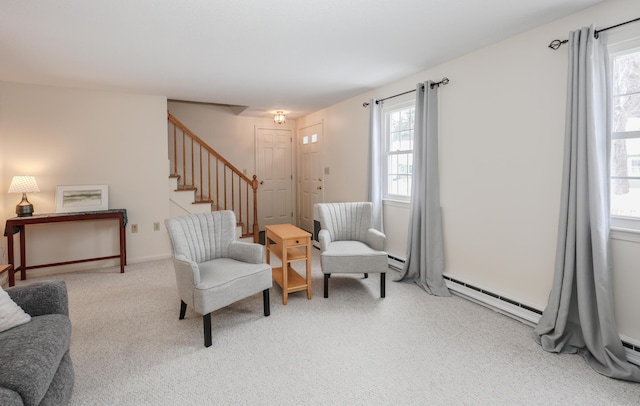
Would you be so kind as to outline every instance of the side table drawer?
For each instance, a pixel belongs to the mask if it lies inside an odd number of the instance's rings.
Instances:
[[[283,244],[286,248],[287,247],[306,246],[310,238],[306,237],[302,237],[304,238],[300,238],[294,239],[294,238],[283,240]]]

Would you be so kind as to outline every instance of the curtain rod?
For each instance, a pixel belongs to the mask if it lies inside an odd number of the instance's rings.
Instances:
[[[417,90],[415,89],[408,91],[391,96],[384,98],[376,100],[375,103],[378,104],[383,101],[389,99],[397,97],[414,92]],[[431,84],[431,88],[438,87],[442,85],[445,85],[449,83],[449,79],[447,77],[443,77],[441,81],[434,83]],[[368,107],[370,103],[366,102],[364,104],[363,102],[363,107]]]
[[[640,21],[640,18],[638,18],[618,24],[601,29],[594,32],[594,36],[596,39],[599,37],[599,33],[631,23],[635,22]],[[560,40],[556,39],[551,42],[548,46],[550,48],[554,50],[557,50],[563,44],[567,43],[569,41],[567,40]]]

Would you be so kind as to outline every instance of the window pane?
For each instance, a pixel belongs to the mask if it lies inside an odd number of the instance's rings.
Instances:
[[[614,97],[614,124],[613,131],[619,132],[632,131],[636,131],[640,130],[640,93],[628,96],[622,96]]]
[[[640,92],[640,52],[637,52],[619,56],[614,59],[613,80],[613,90],[614,94],[625,94],[637,92]]]
[[[413,131],[411,130],[406,130],[399,133],[399,142],[400,148],[398,149],[405,151],[414,149],[413,148]]]
[[[400,128],[400,113],[401,112],[397,111],[390,114],[390,121],[389,119],[390,127],[390,132],[393,133],[397,132]]]
[[[400,120],[400,129],[403,130],[409,130],[413,128],[413,108],[409,109],[405,109],[401,111]]]
[[[404,196],[409,196],[411,189],[412,159],[412,153],[407,154],[393,154],[388,156],[388,180],[387,184],[388,186],[387,190],[388,194]]]
[[[611,144],[611,183],[611,215],[630,217],[640,217],[640,138],[624,139],[613,140]]]

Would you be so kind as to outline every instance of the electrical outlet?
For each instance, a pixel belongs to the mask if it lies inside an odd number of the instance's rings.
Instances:
[[[138,224],[132,224],[131,227],[131,232],[134,233],[138,233]]]
[[[153,226],[154,231],[159,231],[160,229],[160,224],[159,222],[155,222],[154,221]]]

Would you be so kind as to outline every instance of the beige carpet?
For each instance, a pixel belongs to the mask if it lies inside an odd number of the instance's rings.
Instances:
[[[169,260],[130,265],[122,275],[117,268],[64,274],[53,277],[67,281],[73,327],[72,354],[76,375],[72,405],[565,405],[636,405],[640,403],[640,385],[600,377],[578,355],[557,355],[544,352],[532,339],[532,328],[459,297],[441,298],[430,296],[413,284],[392,282],[393,272],[387,278],[387,298],[379,299],[379,277],[332,276],[329,299],[323,299],[318,253],[313,249],[313,299],[309,301],[303,292],[292,294],[286,307],[282,305],[281,290],[275,285],[271,292],[271,317],[262,315],[262,294],[213,313],[213,346],[204,348],[201,316],[188,309],[186,320],[178,320],[179,302],[176,292],[172,264]]]

